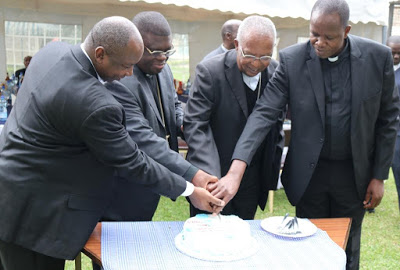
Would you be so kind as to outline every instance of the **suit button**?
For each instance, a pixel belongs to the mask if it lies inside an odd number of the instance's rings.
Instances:
[[[311,169],[315,168],[315,163],[310,163],[309,166]]]
[[[324,138],[320,138],[319,141],[321,143],[325,142],[324,141]]]

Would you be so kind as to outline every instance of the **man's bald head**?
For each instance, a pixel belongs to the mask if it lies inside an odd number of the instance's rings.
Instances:
[[[389,45],[391,43],[396,44],[400,44],[400,36],[394,35],[395,36],[390,36],[387,41],[387,45]]]
[[[221,29],[221,34],[223,42],[225,48],[229,49],[233,49],[234,47],[234,41],[237,35],[238,29],[242,21],[240,20],[232,19],[227,21],[223,24],[223,25]]]
[[[83,45],[84,48],[91,60],[99,76],[105,81],[119,80],[124,77],[132,75],[133,69],[133,65],[139,61],[143,54],[143,49],[144,49],[142,37],[134,24],[129,20],[123,17],[115,16],[103,19],[95,25],[86,38]]]
[[[94,49],[100,46],[104,47],[107,53],[111,55],[115,54],[119,52],[128,45],[129,41],[132,40],[139,44],[143,43],[141,36],[134,24],[129,20],[123,17],[114,16],[112,17],[108,17],[103,19],[94,25],[93,29],[89,33],[84,42],[86,48],[90,49]]]
[[[399,65],[400,63],[400,36],[390,36],[387,41],[387,46],[389,46],[392,52],[392,54],[394,65]]]
[[[171,34],[171,29],[168,22],[162,14],[158,12],[152,11],[148,11],[144,12],[141,12],[136,15],[133,19],[132,21],[142,35],[142,36],[149,33],[159,36],[170,36]]]

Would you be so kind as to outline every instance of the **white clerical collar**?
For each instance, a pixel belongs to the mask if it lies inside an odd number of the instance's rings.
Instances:
[[[259,73],[256,75],[252,77],[248,76],[244,73],[242,73],[243,80],[246,85],[253,91],[255,91],[257,87],[261,73]]]
[[[339,58],[339,56],[334,56],[336,57],[328,57],[328,60],[331,62],[336,62]]]
[[[395,71],[400,67],[400,63],[396,65],[394,65],[394,71]]]
[[[224,52],[228,51],[228,49],[223,46],[225,45],[221,44],[221,47]]]
[[[101,78],[97,72],[95,67],[92,61],[83,47],[83,43],[80,45],[81,49],[85,55],[89,60],[93,67],[96,73],[98,80],[103,84],[107,83]]]

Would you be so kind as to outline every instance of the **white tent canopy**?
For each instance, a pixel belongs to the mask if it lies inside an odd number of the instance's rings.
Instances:
[[[239,14],[257,14],[272,17],[279,17],[284,18],[288,17],[295,18],[302,18],[308,20],[310,16],[310,12],[316,0],[250,0],[242,1],[222,0],[119,0],[122,2],[132,1],[133,2],[145,2],[154,4],[155,3],[167,5],[186,6],[196,9],[217,10],[224,12]],[[350,8],[350,20],[352,23],[356,23],[360,22],[365,23],[373,22],[379,25],[388,25],[388,16],[389,0],[347,0]]]
[[[9,21],[20,22],[30,22],[81,26],[81,38],[85,37],[94,24],[104,17],[116,15],[132,18],[136,14],[143,11],[153,10],[162,13],[168,20],[174,33],[186,36],[189,59],[189,73],[193,78],[196,65],[206,54],[221,44],[220,28],[227,19],[238,19],[242,20],[252,13],[271,18],[277,29],[279,41],[276,49],[279,50],[295,43],[306,40],[309,36],[309,19],[311,10],[316,0],[162,0],[26,0],[0,0],[0,79],[5,77],[7,59],[13,59],[13,55],[6,52],[6,43],[5,22]],[[378,42],[384,42],[388,23],[389,9],[389,0],[347,0],[350,7],[351,33],[372,39]],[[30,48],[26,42],[24,42],[25,49],[20,51],[26,55]],[[17,38],[22,41],[22,36]],[[23,37],[26,41],[30,38]],[[18,59],[24,59],[20,55]]]

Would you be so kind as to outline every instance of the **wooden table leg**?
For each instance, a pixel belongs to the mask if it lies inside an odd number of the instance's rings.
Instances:
[[[273,190],[269,190],[268,198],[269,208],[269,212],[272,213],[273,213],[273,206],[274,196],[274,192]]]
[[[79,253],[75,259],[75,270],[82,270],[81,263],[81,253]]]

